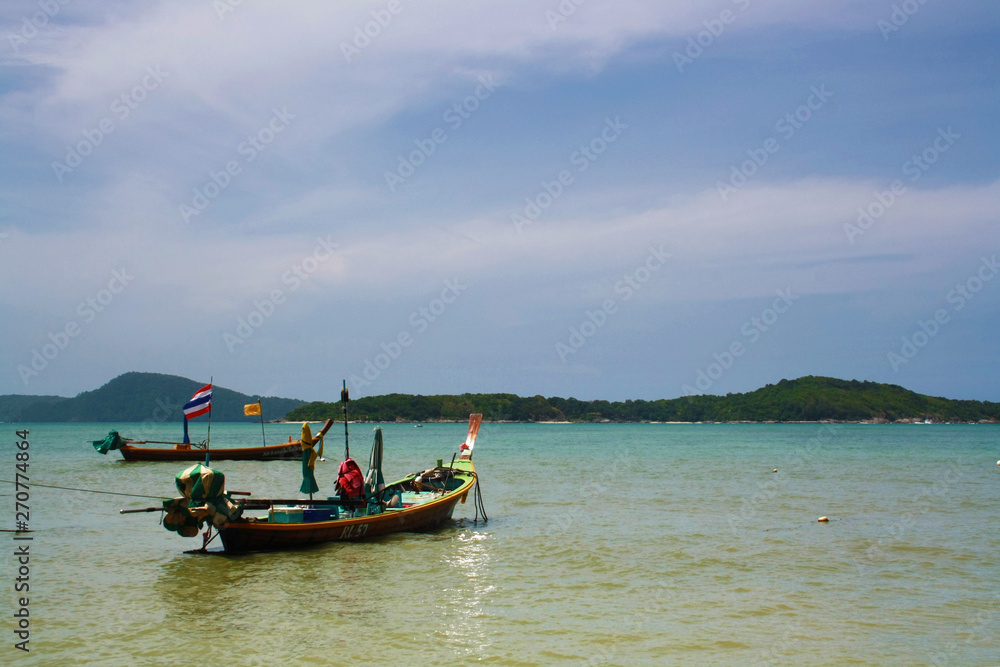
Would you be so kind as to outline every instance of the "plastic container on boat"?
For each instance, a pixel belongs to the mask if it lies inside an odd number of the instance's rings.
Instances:
[[[282,507],[280,508],[271,508],[269,511],[269,522],[276,523],[298,523],[303,522],[303,508],[293,507]]]
[[[325,507],[323,508],[311,508],[303,510],[303,521],[308,522],[328,521],[337,519],[339,514],[337,507]]]

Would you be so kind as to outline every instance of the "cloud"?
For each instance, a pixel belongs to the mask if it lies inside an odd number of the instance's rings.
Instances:
[[[386,21],[385,3],[377,2],[361,6],[322,2],[298,3],[293,13],[275,4],[244,3],[220,19],[209,3],[159,3],[131,13],[91,11],[74,17],[78,23],[52,25],[21,50],[20,61],[47,68],[49,85],[34,92],[38,126],[67,138],[78,131],[80,123],[102,112],[111,101],[136,85],[147,66],[158,66],[170,73],[168,103],[156,114],[161,121],[178,112],[216,116],[228,123],[251,124],[272,104],[295,104],[323,111],[310,125],[311,136],[333,135],[355,125],[374,122],[424,98],[440,98],[442,90],[473,80],[481,73],[533,61],[558,70],[599,68],[612,55],[641,40],[684,36],[704,29],[704,23],[716,14],[692,3],[585,3],[553,29],[545,13],[559,11],[559,3],[541,4],[526,1],[485,5],[441,2],[400,3],[401,10]],[[869,21],[857,17],[856,3],[803,8],[799,2],[756,2],[746,9],[746,23],[732,28],[790,23],[817,26],[859,27]],[[361,52],[350,60],[344,54],[345,44]],[[364,47],[353,44],[360,29]],[[377,15],[386,25],[370,26]]]
[[[70,3],[27,43],[0,56],[5,75],[0,101],[1,182],[0,258],[14,279],[0,283],[0,303],[31,326],[5,329],[16,353],[30,351],[124,266],[137,275],[127,293],[79,341],[79,366],[89,350],[138,358],[179,358],[192,345],[206,364],[225,351],[221,336],[276,288],[291,293],[290,271],[313,255],[320,238],[339,247],[297,286],[295,294],[242,349],[267,352],[270,368],[323,354],[329,340],[360,355],[396,331],[451,278],[470,286],[450,316],[529,339],[540,329],[554,332],[612,292],[616,281],[642,263],[652,245],[672,255],[631,311],[647,333],[691,304],[720,304],[768,297],[779,287],[848,301],[895,288],[936,292],[946,276],[963,270],[992,235],[1000,186],[989,166],[982,122],[993,102],[968,102],[974,79],[951,76],[982,60],[971,50],[927,69],[904,38],[884,43],[875,22],[889,14],[891,3],[683,2],[412,3],[400,0],[400,10],[387,19],[387,3],[244,2],[220,18],[210,2]],[[713,182],[770,132],[772,121],[825,81],[837,89],[828,109],[725,202]],[[382,174],[441,122],[441,111],[467,96],[481,75],[501,80],[500,92],[399,190],[388,191]],[[509,218],[566,164],[571,153],[617,112],[632,128],[553,205],[519,233]],[[858,235],[844,231],[899,172],[899,160],[944,122],[968,138]],[[693,71],[679,75],[670,56],[725,11],[736,16]],[[983,10],[959,2],[944,9],[927,3],[905,28],[915,34],[981,18]],[[200,214],[185,220],[179,211],[234,160],[240,168]],[[60,177],[52,169],[105,121],[114,125],[73,171]],[[239,147],[265,129],[277,108],[295,116],[252,160]],[[29,1],[0,8],[4,30],[15,30],[37,4]],[[434,333],[436,355],[447,356],[447,343],[480,339],[442,328]],[[514,351],[492,356],[497,368],[541,368]],[[879,156],[855,133],[878,137]],[[892,48],[880,66],[867,54]],[[632,326],[631,315],[617,318],[614,327]],[[889,82],[908,92],[904,106]],[[164,73],[154,88],[149,69]],[[592,374],[613,372],[596,362]],[[891,118],[890,129],[871,121]]]
[[[397,231],[369,230],[363,227],[327,233],[236,234],[183,226],[145,210],[170,210],[148,205],[153,197],[130,199],[126,186],[99,215],[104,222],[98,230],[31,235],[15,232],[0,248],[10,271],[37,277],[26,284],[5,283],[0,289],[3,303],[24,308],[65,290],[64,275],[73,275],[77,284],[98,280],[117,263],[129,263],[149,282],[167,289],[187,290],[193,316],[210,319],[214,309],[229,310],[281,284],[281,276],[313,252],[320,237],[338,245],[338,251],[311,275],[311,283],[332,293],[370,299],[385,293],[419,296],[453,275],[479,282],[510,279],[555,285],[574,285],[584,279],[595,290],[641,260],[651,245],[672,253],[672,270],[684,287],[664,287],[663,298],[670,300],[726,299],[758,296],[794,282],[802,292],[862,292],[888,280],[909,283],[930,270],[979,250],[979,234],[994,221],[1000,182],[977,186],[957,186],[909,192],[851,244],[844,225],[856,223],[858,208],[867,205],[879,187],[875,183],[838,180],[806,180],[778,185],[747,186],[732,202],[723,203],[714,189],[696,193],[677,203],[636,214],[542,219],[518,233],[510,220],[481,218],[441,224],[432,218]],[[287,208],[294,211],[314,206],[318,215],[333,215],[340,203],[340,194],[314,193]],[[819,283],[814,276],[817,265],[854,264],[835,281]],[[37,256],[59,257],[59,271],[38,272]]]

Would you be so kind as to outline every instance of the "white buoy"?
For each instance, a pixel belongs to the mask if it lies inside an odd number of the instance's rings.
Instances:
[[[819,518],[818,517],[818,522],[829,522],[829,518],[827,516],[823,516]]]
[[[777,473],[778,471],[778,469],[773,469],[773,473]],[[998,465],[1000,465],[1000,462],[998,462]]]

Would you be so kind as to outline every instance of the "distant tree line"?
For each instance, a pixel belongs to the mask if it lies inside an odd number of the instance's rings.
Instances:
[[[694,421],[799,421],[924,420],[962,422],[1000,421],[1000,403],[953,400],[922,395],[894,385],[810,376],[794,380],[784,380],[749,393],[691,396],[672,399],[611,401],[537,396],[525,397],[505,393],[425,396],[398,394],[358,398],[349,404],[350,419],[366,421],[465,421],[470,413],[481,412],[486,420],[528,422],[551,421],[595,422]],[[69,422],[182,422],[181,407],[204,382],[154,373],[125,373],[97,389],[73,397],[0,395],[0,421]],[[317,420],[341,417],[341,403],[305,403],[295,399],[263,397],[264,419]],[[215,385],[213,396],[213,419],[217,421],[253,421],[260,418],[243,416],[243,406],[261,399]]]
[[[535,422],[539,421],[612,422],[674,421],[839,421],[929,419],[936,421],[971,422],[1000,420],[1000,403],[953,400],[922,395],[895,385],[809,376],[795,380],[784,380],[752,392],[722,396],[706,395],[657,400],[583,401],[573,398],[522,397],[512,394],[472,394],[431,396],[396,394],[360,398],[349,403],[349,418],[361,421],[459,421],[467,419],[470,413],[481,412],[487,420]],[[342,415],[340,403],[313,402],[302,405],[289,412],[286,418],[291,421],[337,419]]]

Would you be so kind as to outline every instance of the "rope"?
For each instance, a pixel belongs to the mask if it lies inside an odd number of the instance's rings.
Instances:
[[[41,487],[92,493],[98,494],[115,495],[158,500],[164,500],[163,496],[153,496],[105,491],[98,490],[59,486],[36,483],[30,483],[29,487]],[[16,482],[8,480],[0,480],[0,483],[16,484]]]
[[[474,492],[474,504],[476,509],[476,513],[474,521],[478,523],[478,516],[481,511],[485,522],[489,520],[486,513],[479,481],[478,475],[475,475],[476,482]]]

